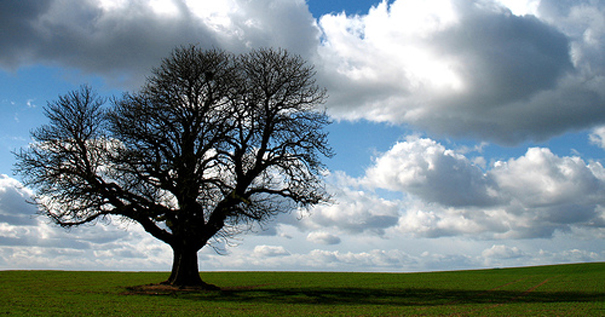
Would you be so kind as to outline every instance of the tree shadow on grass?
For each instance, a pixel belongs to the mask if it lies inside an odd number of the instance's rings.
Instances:
[[[175,296],[179,298],[199,301],[277,304],[349,305],[379,305],[402,306],[429,306],[463,304],[502,304],[514,302],[519,303],[548,303],[571,302],[605,302],[605,293],[578,292],[564,291],[555,292],[525,291],[513,291],[493,290],[489,291],[477,290],[466,290],[419,288],[402,289],[398,288],[382,289],[358,288],[264,288],[242,289],[227,289],[211,292],[185,292],[159,293],[154,295],[164,295]]]

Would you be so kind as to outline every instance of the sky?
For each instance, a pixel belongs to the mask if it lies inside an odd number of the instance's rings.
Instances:
[[[152,68],[176,46],[192,43],[207,48],[218,47],[238,54],[258,47],[281,47],[301,56],[315,66],[317,82],[328,90],[327,112],[334,122],[328,129],[336,157],[326,160],[326,185],[335,203],[277,216],[271,224],[235,238],[220,254],[207,247],[199,252],[200,270],[269,270],[415,272],[605,261],[605,0],[392,0],[388,1],[258,0],[193,1],[189,0],[8,0],[0,2],[0,237],[0,269],[127,270],[170,270],[172,250],[143,231],[137,224],[114,220],[65,230],[36,215],[36,208],[27,202],[32,193],[13,172],[14,156],[10,153],[29,144],[31,130],[45,123],[44,105],[87,83],[105,97],[139,89]]]

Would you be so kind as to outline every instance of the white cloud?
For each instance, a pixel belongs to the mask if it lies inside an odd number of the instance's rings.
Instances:
[[[509,222],[509,217],[506,213],[499,210],[483,210],[479,208],[458,208],[444,207],[437,205],[427,204],[420,201],[416,201],[407,208],[400,218],[397,226],[393,228],[398,234],[410,235],[414,237],[421,237],[430,238],[464,236],[476,239],[488,239],[493,238],[497,235],[512,231],[516,228],[511,228]]]
[[[4,269],[57,269],[100,270],[166,270],[170,268],[172,253],[168,246],[151,237],[140,228],[136,227],[130,228],[128,232],[118,228],[101,224],[83,227],[69,231],[41,222],[38,226],[29,230],[23,230],[23,227],[13,226],[12,231],[18,233],[18,237],[11,241],[6,237],[6,230],[0,230],[0,267]]]
[[[27,202],[30,198],[32,194],[31,190],[23,187],[18,181],[0,173],[0,226],[4,223],[10,225],[28,226],[37,224],[38,223],[34,217],[36,213],[36,208]]]
[[[402,236],[418,238],[461,237],[484,241],[493,240],[552,238],[557,232],[566,232],[579,239],[593,239],[605,236],[605,169],[599,162],[586,162],[578,156],[557,156],[546,148],[529,148],[523,156],[494,162],[490,166],[478,167],[461,152],[450,149],[431,139],[412,137],[393,145],[391,149],[378,155],[363,177],[352,178],[339,171],[328,176],[329,190],[334,196],[334,204],[317,206],[299,220],[295,214],[277,217],[276,226],[282,224],[294,227],[306,233],[306,241],[327,245],[346,244],[345,236],[376,237],[387,240]]]
[[[334,203],[327,205],[321,205],[314,208],[309,215],[303,218],[300,222],[290,223],[308,229],[333,228],[340,231],[353,234],[360,233],[367,233],[383,235],[385,229],[391,227],[397,223],[399,212],[399,207],[397,202],[384,199],[371,192],[360,190],[345,186],[340,188],[331,188],[334,192]]]
[[[509,247],[505,245],[494,245],[490,248],[485,250],[481,253],[482,257],[486,259],[487,266],[494,259],[500,260],[504,260],[521,258],[527,256],[523,252],[516,247]]]
[[[605,257],[600,241],[593,247],[590,241],[604,237],[605,218],[602,207],[596,208],[601,216],[576,224],[567,233],[555,235],[554,240],[513,240],[520,246],[509,246],[512,240],[499,238],[496,233],[509,231],[518,232],[521,225],[525,225],[529,233],[527,237],[537,236],[535,231],[541,231],[546,220],[528,217],[536,210],[527,209],[516,215],[505,205],[482,211],[478,208],[447,207],[408,197],[387,204],[369,189],[361,186],[359,181],[340,175],[334,180],[358,188],[342,190],[339,197],[349,206],[362,197],[362,202],[355,211],[336,216],[322,214],[325,210],[314,211],[302,220],[296,220],[296,215],[283,215],[277,222],[275,231],[283,233],[270,236],[243,236],[239,245],[228,249],[229,255],[218,255],[210,248],[204,248],[199,254],[202,270],[300,270],[343,271],[416,271],[462,269],[483,267],[532,265],[586,261],[603,261]],[[67,231],[50,224],[43,218],[34,218],[32,223],[0,221],[0,268],[7,269],[169,270],[172,258],[171,248],[147,234],[140,226],[114,220],[111,224],[99,223],[94,226],[81,226]],[[11,209],[11,216],[29,218],[32,211],[24,201],[31,193],[21,187],[18,181],[4,176],[1,180],[0,203],[11,197],[22,204],[13,203],[17,210]],[[396,220],[382,223],[371,219],[385,214]],[[315,243],[325,243],[325,249],[314,249]],[[551,158],[551,164],[560,165],[561,161]],[[524,157],[507,162],[513,165]],[[357,217],[353,221],[346,217]]]
[[[538,8],[540,4],[541,0],[498,0],[498,2],[505,6],[511,10],[513,14],[520,16],[527,15],[536,15],[538,11]]]
[[[605,149],[605,126],[601,126],[594,128],[590,134],[589,135],[589,141],[593,144]]]
[[[605,257],[605,252],[598,253],[593,251],[574,249],[570,250],[565,250],[556,252],[541,250],[539,252],[539,258],[543,259],[544,262],[549,263],[564,263],[587,262],[591,262],[602,261]]]
[[[557,247],[556,243],[537,242],[532,244],[525,242],[518,246],[512,246],[507,243],[492,244],[488,241],[476,243],[465,239],[447,239],[416,240],[414,244],[420,244],[426,251],[405,251],[405,249],[415,249],[411,246],[390,244],[386,242],[383,248],[369,248],[364,251],[332,250],[326,249],[310,249],[306,251],[290,252],[286,254],[261,256],[257,253],[249,251],[245,244],[233,249],[227,257],[205,252],[201,259],[201,267],[210,270],[242,270],[276,270],[297,271],[301,270],[320,271],[372,271],[401,272],[447,270],[492,267],[505,267],[580,262],[593,262],[605,260],[605,252],[593,247],[594,251],[588,249]],[[437,247],[444,244],[448,246]]]
[[[383,2],[364,16],[327,15],[321,18],[319,24],[324,33],[324,45],[319,48],[323,70],[320,74],[332,93],[329,103],[331,113],[338,118],[371,120],[409,124],[434,133],[470,137],[504,143],[515,143],[529,139],[544,139],[570,130],[589,127],[605,120],[603,111],[604,97],[602,30],[597,28],[600,22],[585,23],[581,20],[605,21],[602,11],[587,4],[562,8],[560,14],[573,17],[560,22],[554,14],[515,16],[509,10],[490,1],[431,0],[422,2],[406,1]],[[515,7],[514,13],[530,13],[546,11],[534,1]]]
[[[412,137],[405,142],[400,142],[396,144],[386,153],[377,158],[374,166],[367,170],[365,182],[371,186],[410,193],[419,197],[427,203],[435,202],[449,206],[478,206],[493,205],[497,199],[494,186],[483,172],[468,159],[462,155],[446,148],[432,140]]]
[[[58,65],[104,76],[114,82],[136,89],[151,69],[176,46],[192,43],[207,47],[220,47],[237,52],[253,47],[269,46],[284,47],[308,57],[317,45],[319,32],[304,0],[283,1],[265,0],[252,2],[239,0],[221,1],[179,1],[157,0],[131,1],[93,0],[89,1],[67,0],[37,1],[25,0],[16,5],[12,2],[1,2],[0,7],[0,28],[12,31],[0,34],[0,45],[4,48],[0,54],[0,65],[5,68],[14,68],[25,65],[42,64]]]
[[[519,200],[525,208],[536,208],[552,206],[567,206],[575,204],[587,205],[591,206],[605,202],[603,195],[605,191],[605,180],[603,167],[598,163],[586,163],[579,157],[559,157],[553,154],[548,148],[530,148],[524,156],[516,159],[511,159],[507,162],[497,162],[490,174],[495,180],[504,195],[510,195],[513,200]]]
[[[284,247],[280,246],[259,245],[254,248],[254,249],[253,253],[258,256],[265,257],[271,257],[288,255],[289,253]]]
[[[476,267],[480,265],[474,257],[464,254],[454,254],[456,253],[445,254],[426,252],[424,252],[421,256],[419,260],[424,268],[436,271],[449,270],[466,269],[472,267]]]
[[[139,226],[121,222],[115,218],[111,223],[100,222],[93,226],[82,226],[68,230],[63,229],[50,223],[48,219],[36,215],[36,207],[26,201],[31,199],[32,192],[16,180],[4,175],[0,175],[0,267],[6,268],[35,269],[54,268],[89,269],[93,268],[102,269],[133,269],[137,270],[156,269],[160,266],[168,270],[171,257],[170,248],[150,236]]]
[[[0,66],[10,69],[35,64],[57,65],[103,76],[113,82],[135,89],[154,66],[177,45],[196,43],[204,47],[218,47],[237,52],[260,46],[279,46],[300,54],[316,64],[320,83],[328,87],[331,96],[328,102],[329,112],[338,119],[364,119],[410,125],[430,132],[512,144],[530,139],[541,140],[569,131],[590,128],[605,122],[603,107],[605,103],[605,9],[602,4],[587,0],[570,2],[550,1],[467,0],[383,1],[361,15],[330,14],[314,19],[304,0],[279,1],[275,0],[250,1],[234,0],[216,2],[155,0],[137,1],[88,1],[64,0],[42,1],[25,0],[16,5],[10,1],[0,4],[0,27],[11,30],[0,35]]]
[[[399,250],[382,250],[376,249],[366,252],[361,252],[357,253],[353,252],[329,251],[327,250],[315,249],[306,254],[297,254],[294,258],[301,267],[308,268],[320,268],[332,270],[347,271],[352,269],[363,268],[362,270],[400,270],[409,265],[414,265],[416,261],[414,258]]]
[[[341,240],[338,236],[336,236],[324,231],[312,231],[314,232],[310,232],[307,236],[307,240],[311,242],[319,244],[332,245],[338,244],[342,241]]]
[[[335,196],[337,203],[331,206],[317,208],[302,223],[316,230],[323,228],[359,233],[377,228],[381,234],[406,234],[419,237],[467,236],[477,239],[491,239],[548,238],[558,231],[564,232],[594,230],[601,236],[605,230],[605,170],[599,162],[586,162],[579,157],[559,157],[546,148],[530,148],[523,156],[505,161],[498,161],[484,171],[471,163],[468,158],[432,140],[413,137],[396,144],[388,151],[378,156],[373,165],[367,169],[365,176],[357,180],[351,179],[339,184],[340,189]],[[400,199],[386,199],[376,195],[378,189],[386,189],[392,192],[398,192]]]

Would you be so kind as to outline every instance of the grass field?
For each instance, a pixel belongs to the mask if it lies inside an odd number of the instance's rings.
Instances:
[[[215,272],[201,273],[205,281],[220,286],[224,290],[211,292],[159,292],[155,294],[137,294],[129,287],[159,282],[167,277],[167,273],[32,271],[0,271],[0,316],[605,316],[605,263],[565,265],[489,270],[402,274],[380,273],[249,272]]]

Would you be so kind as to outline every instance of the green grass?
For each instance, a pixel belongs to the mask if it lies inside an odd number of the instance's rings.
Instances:
[[[128,293],[128,287],[159,282],[167,277],[167,273],[30,271],[0,271],[0,316],[245,316],[484,316],[605,316],[605,263],[579,264],[492,270],[400,274],[382,273],[323,273],[301,272],[215,272],[201,273],[205,281],[220,286],[224,290],[217,292],[187,292],[144,295]]]

